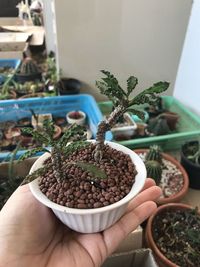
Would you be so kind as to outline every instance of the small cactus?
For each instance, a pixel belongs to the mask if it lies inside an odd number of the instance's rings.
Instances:
[[[162,155],[160,146],[156,145],[152,145],[152,147],[151,145],[147,154],[146,153],[145,161],[156,161],[160,163],[161,165],[162,163]]]
[[[147,172],[147,176],[155,180],[155,181],[158,186],[161,180],[162,174],[162,167],[160,163],[158,161],[154,160],[149,160],[145,162],[145,164]]]
[[[25,58],[20,67],[20,74],[27,75],[35,74],[40,72],[36,63],[30,58]]]

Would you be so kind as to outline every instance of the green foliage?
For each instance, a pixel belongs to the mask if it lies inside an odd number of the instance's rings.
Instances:
[[[88,143],[81,141],[81,139],[85,139],[84,132],[85,128],[79,125],[75,124],[68,128],[68,132],[67,130],[60,139],[56,140],[53,139],[54,131],[54,126],[52,121],[50,120],[45,120],[43,124],[43,129],[45,130],[41,132],[37,130],[32,128],[26,127],[22,129],[22,132],[26,134],[32,135],[33,139],[37,141],[38,147],[24,153],[19,159],[20,161],[34,155],[39,152],[48,152],[50,151],[44,147],[56,147],[56,149],[60,151],[60,154],[67,154],[71,153],[77,149],[82,147],[86,145]],[[73,141],[78,143],[73,143],[69,144],[69,143]],[[70,144],[67,146],[65,145]]]
[[[25,58],[21,64],[20,66],[19,73],[25,75],[29,75],[39,73],[39,70],[37,64],[32,60],[34,59],[29,58]]]
[[[154,160],[149,160],[145,162],[145,164],[147,172],[147,176],[153,178],[155,181],[158,186],[161,180],[162,174],[162,167],[160,163],[158,161]]]
[[[162,158],[161,147],[157,145],[154,145],[150,146],[149,150],[145,157],[145,161],[147,161],[151,160],[156,161],[162,164]]]
[[[127,96],[131,95],[130,94],[135,88],[138,83],[138,79],[136,77],[132,76],[130,76],[127,80]]]
[[[185,144],[183,150],[184,155],[192,162],[199,165],[200,163],[200,146],[198,141],[193,141],[195,142],[187,143]]]
[[[22,181],[21,185],[24,185],[30,182],[31,182],[36,179],[40,176],[44,174],[45,174],[45,173],[52,164],[51,165],[49,164],[45,166],[38,169],[32,173],[27,175],[23,181]]]
[[[85,131],[85,127],[75,124],[68,128],[68,129],[59,140],[54,140],[53,136],[54,134],[54,126],[52,120],[45,120],[43,123],[43,133],[35,129],[29,128],[24,128],[23,131],[24,133],[32,135],[33,139],[37,140],[38,147],[24,153],[19,159],[19,161],[23,160],[29,157],[34,155],[39,152],[50,152],[46,147],[52,147],[52,151],[51,155],[52,161],[52,166],[55,172],[55,177],[59,180],[65,177],[61,167],[64,160],[67,156],[77,150],[87,146],[89,143],[82,140],[86,140]],[[50,165],[43,167],[34,173],[27,176],[24,182],[25,183],[29,182],[33,180],[43,173],[45,173],[47,169]]]
[[[127,80],[127,89],[125,90],[120,86],[117,79],[108,71],[103,70],[101,71],[106,77],[107,78],[102,78],[102,81],[96,81],[96,85],[100,90],[100,92],[108,97],[113,103],[115,107],[119,105],[123,106],[125,109],[125,113],[130,106],[133,113],[137,115],[142,119],[143,119],[143,113],[142,113],[132,106],[136,105],[145,104],[155,104],[158,98],[157,95],[165,91],[166,91],[169,86],[169,82],[163,82],[161,81],[154,84],[149,88],[144,90],[133,98],[129,98],[131,93],[135,88],[138,83],[138,79],[134,76],[130,76]]]

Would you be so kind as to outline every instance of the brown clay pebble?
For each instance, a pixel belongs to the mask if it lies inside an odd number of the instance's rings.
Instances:
[[[93,157],[94,144],[90,144],[88,147],[76,151],[70,155],[63,162],[62,170],[64,171],[65,180],[57,183],[54,171],[51,166],[47,173],[42,176],[39,185],[41,190],[51,201],[70,208],[87,209],[94,208],[98,208],[112,204],[120,200],[129,193],[134,182],[137,172],[134,165],[130,159],[129,155],[125,155],[121,152],[111,148],[107,144],[104,148],[103,158],[100,163],[96,163]],[[101,179],[97,177],[93,177],[93,175],[87,171],[83,170],[79,167],[66,165],[64,164],[73,161],[81,161],[93,164],[97,166],[104,171],[108,178]],[[52,162],[50,158],[44,163],[47,165]]]

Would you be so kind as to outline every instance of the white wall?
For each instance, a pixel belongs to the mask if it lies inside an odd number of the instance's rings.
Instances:
[[[191,17],[189,23],[186,37],[180,63],[176,82],[174,92],[174,96],[191,109],[200,115],[200,0],[194,0]]]
[[[54,0],[43,0],[44,16],[45,35],[47,51],[49,53],[50,51],[57,52],[57,40],[56,27],[55,8]]]
[[[124,81],[128,76],[133,74],[139,78],[139,84],[138,88],[143,88],[149,86],[154,82],[161,80],[168,80],[171,84],[170,89],[167,93],[172,94],[179,61],[192,4],[192,0],[102,0],[55,0],[55,6],[57,30],[58,50],[58,56],[59,64],[65,76],[77,78],[87,83],[90,87],[85,90],[93,95],[99,100],[103,98],[94,87],[95,80],[101,77],[99,70],[104,69],[109,70],[117,76],[120,81]]]

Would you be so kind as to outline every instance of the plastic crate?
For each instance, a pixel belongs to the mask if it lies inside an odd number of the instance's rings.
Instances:
[[[9,67],[9,68],[13,68],[14,70],[18,68],[21,62],[21,60],[19,59],[0,59],[0,68]],[[10,74],[4,74],[0,72],[0,84],[1,84],[5,81],[6,77]]]
[[[50,113],[54,116],[65,116],[67,112],[74,110],[81,110],[86,113],[87,117],[87,122],[94,138],[95,138],[97,130],[97,125],[102,119],[102,114],[95,100],[92,96],[85,94],[80,94],[78,95],[62,96],[39,98],[35,98],[19,100],[12,100],[0,101],[0,122],[8,121],[12,120],[17,121],[25,117],[32,117],[31,109],[37,114],[41,114]],[[0,154],[0,161],[8,159],[10,153],[1,151]],[[111,140],[112,136],[111,132],[106,132],[106,140]],[[22,155],[25,151],[25,150],[17,152],[16,158]]]
[[[181,145],[186,141],[200,138],[200,117],[186,108],[185,106],[172,96],[162,96],[164,107],[170,111],[178,113],[180,117],[177,127],[176,131],[170,134],[151,137],[140,138],[122,141],[118,142],[132,149],[137,148],[145,148],[150,146],[154,144],[158,144],[166,151],[175,150],[180,149]],[[99,106],[101,110],[104,115],[109,114],[112,110],[112,102],[109,101],[105,102],[99,102]]]

